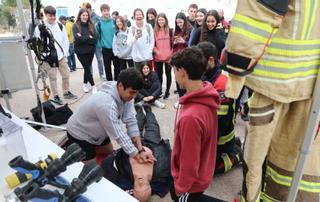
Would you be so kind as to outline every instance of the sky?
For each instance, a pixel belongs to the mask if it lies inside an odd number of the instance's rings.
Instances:
[[[206,8],[207,10],[216,9],[216,10],[221,9],[225,10],[225,15],[226,19],[230,20],[233,16],[236,8],[237,0],[108,0],[110,1],[102,0],[43,0],[41,1],[44,6],[51,5],[57,7],[67,7],[69,16],[76,16],[80,5],[85,1],[90,2],[96,12],[96,13],[100,15],[100,11],[99,6],[103,3],[107,3],[111,7],[111,11],[119,11],[120,15],[127,14],[130,18],[132,15],[132,13],[135,8],[142,8],[146,12],[147,9],[152,7],[156,9],[158,13],[163,11],[167,16],[170,21],[174,20],[176,14],[182,10],[187,11],[189,4],[194,3],[198,4],[199,8]]]

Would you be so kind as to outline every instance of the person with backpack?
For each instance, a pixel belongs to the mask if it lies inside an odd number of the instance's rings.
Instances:
[[[90,15],[87,9],[80,9],[75,23],[73,26],[73,33],[75,41],[75,51],[77,55],[78,59],[82,65],[84,70],[84,75],[83,86],[82,88],[85,93],[89,92],[88,81],[92,87],[92,92],[94,95],[97,91],[90,68],[91,67],[94,55],[97,38],[98,38],[93,24],[90,19]]]
[[[51,67],[48,62],[43,62],[42,66],[47,73],[49,78],[51,90],[54,97],[52,101],[60,105],[63,105],[63,101],[61,99],[58,94],[57,79],[57,71],[59,71],[61,75],[62,79],[63,97],[66,99],[77,99],[77,96],[70,92],[69,78],[70,80],[69,73],[69,69],[67,64],[66,57],[68,56],[69,44],[67,33],[63,25],[57,22],[56,21],[56,9],[52,6],[48,6],[44,8],[44,12],[46,19],[44,22],[44,26],[49,29],[54,39],[54,47],[55,47],[58,59],[58,63],[57,67]],[[34,31],[34,36],[38,38],[42,38],[39,28],[39,24]]]
[[[173,50],[173,30],[169,28],[169,25],[168,20],[165,14],[163,13],[159,13],[156,19],[155,27],[154,31],[155,37],[155,45],[153,50],[155,63],[156,67],[156,72],[158,73],[158,77],[160,81],[161,89],[161,95],[162,93],[163,71],[163,66],[165,66],[165,73],[167,78],[166,89],[163,99],[168,99],[170,93],[169,93],[172,80],[171,71],[171,67],[169,63],[169,60],[172,54]]]
[[[96,26],[96,30],[99,35],[99,39],[97,45],[98,47],[102,48],[103,61],[104,63],[105,68],[106,78],[108,81],[117,80],[119,73],[120,73],[119,62],[118,58],[114,56],[112,48],[113,39],[115,31],[114,22],[114,21],[110,15],[110,9],[109,5],[105,4],[101,4],[100,8],[102,15],[101,19],[97,22]],[[111,71],[111,61],[112,61],[114,69],[114,78]]]
[[[152,54],[154,46],[154,33],[153,29],[150,24],[144,22],[144,14],[141,8],[138,8],[134,10],[133,14],[135,22],[130,28],[129,31],[128,38],[128,42],[131,46],[132,43],[132,57],[134,62],[134,66],[138,71],[142,62],[148,62],[153,59]]]
[[[132,46],[128,44],[128,35],[129,29],[128,29],[124,19],[121,15],[116,20],[116,25],[115,27],[116,31],[113,40],[113,46],[112,44],[113,49],[112,49],[115,56],[119,58],[119,64],[120,72],[128,67],[134,67],[131,54]]]

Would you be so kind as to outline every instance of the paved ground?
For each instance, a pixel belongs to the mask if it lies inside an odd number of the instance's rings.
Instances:
[[[240,167],[234,169],[227,174],[215,176],[210,186],[205,193],[227,201],[232,201],[234,196],[240,191],[243,178],[242,175],[242,170]],[[175,110],[173,107],[173,103],[177,100],[178,96],[172,93],[175,88],[175,84],[173,83],[171,87],[171,94],[168,100],[161,100],[167,105],[166,109],[161,109],[153,108],[153,112],[155,113],[158,120],[163,138],[168,138],[172,146],[173,140],[173,126],[175,115]],[[10,101],[13,112],[20,117],[31,117],[30,109],[36,106],[36,98],[34,89],[27,90],[23,90],[13,93],[13,97]],[[70,80],[72,92],[77,95],[80,99],[69,102],[69,105],[72,110],[76,110],[81,103],[91,95],[91,92],[84,94],[82,90],[83,69],[77,69],[77,72],[70,72]],[[40,132],[55,142],[59,139],[64,132],[56,129],[51,129],[46,131],[40,129]],[[237,119],[236,133],[243,141],[245,124],[239,119]],[[96,64],[94,62],[94,79],[99,87],[102,83],[98,76]],[[155,197],[150,201],[170,201],[170,197],[168,196],[161,200]],[[61,78],[58,74],[59,88],[61,94]],[[0,103],[5,106],[4,100],[0,97]],[[77,66],[80,66],[79,62]]]

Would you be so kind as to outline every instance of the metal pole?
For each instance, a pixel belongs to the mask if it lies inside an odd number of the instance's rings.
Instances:
[[[27,51],[28,59],[30,67],[32,78],[34,84],[34,88],[36,93],[37,99],[37,101],[40,100],[40,104],[42,111],[41,115],[43,123],[46,123],[46,121],[43,108],[40,97],[39,89],[37,88],[36,77],[35,68],[33,60],[31,51],[30,49],[26,47],[26,43],[24,43],[24,46]],[[23,34],[24,37],[28,36],[28,33],[26,24],[23,12],[23,6],[21,0],[16,0],[17,5],[22,28]],[[32,10],[31,12],[33,12]],[[46,130],[46,127],[45,128]]]
[[[310,113],[308,124],[305,135],[304,141],[300,150],[300,155],[296,165],[295,173],[293,179],[288,197],[287,202],[294,202],[296,198],[297,194],[299,190],[300,180],[302,179],[305,163],[307,156],[311,151],[311,148],[315,138],[320,117],[320,70],[318,76],[315,86],[313,94],[313,101]]]
[[[55,126],[57,125],[46,124],[38,122],[28,120],[24,120],[25,123],[37,125],[48,127],[53,128],[64,130],[66,131],[67,129],[65,127]]]

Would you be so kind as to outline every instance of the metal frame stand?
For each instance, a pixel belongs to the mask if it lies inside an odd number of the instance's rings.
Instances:
[[[300,151],[300,155],[297,162],[295,172],[288,197],[287,202],[294,202],[296,198],[297,194],[299,190],[300,180],[302,179],[305,163],[307,156],[311,151],[311,148],[315,138],[320,118],[320,70],[319,72],[314,90],[313,95],[313,100],[312,107],[310,113],[308,124],[305,135],[304,141],[301,147]]]
[[[34,61],[33,60],[31,50],[26,47],[26,43],[24,43],[25,48],[27,51],[28,59],[30,67],[32,78],[36,94],[37,98],[37,102],[40,101],[40,105],[42,113],[41,112],[41,117],[44,124],[46,124],[46,121],[43,108],[40,97],[39,89],[37,88],[36,77]],[[23,6],[21,0],[16,0],[17,5],[19,14],[20,22],[21,20],[21,25],[24,37],[28,36],[28,33],[26,24],[23,12]],[[45,125],[44,127],[46,129],[47,129]]]

